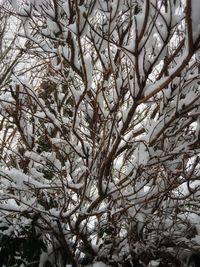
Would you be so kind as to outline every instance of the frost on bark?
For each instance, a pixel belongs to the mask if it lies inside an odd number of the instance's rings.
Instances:
[[[0,204],[2,234],[6,236],[12,235],[18,238],[29,235],[30,228],[39,242],[37,255],[27,257],[21,252],[25,262],[32,261],[32,266],[64,266],[68,264],[79,266],[98,261],[115,266],[147,266],[152,261],[163,262],[172,260],[174,264],[180,264],[172,248],[184,247],[192,250],[199,242],[199,197],[200,110],[199,106],[200,60],[199,54],[200,38],[200,23],[197,10],[200,9],[198,1],[160,1],[150,0],[142,1],[124,0],[110,1],[31,0],[21,2],[11,0],[8,12],[14,14],[20,23],[20,28],[15,34],[20,38],[20,65],[14,68],[5,82],[0,84],[1,142],[0,181],[1,181]],[[15,41],[16,52],[19,46]]]

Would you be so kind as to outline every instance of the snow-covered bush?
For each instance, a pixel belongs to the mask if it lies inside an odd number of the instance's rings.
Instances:
[[[23,223],[18,225],[19,230],[15,231],[16,221],[24,222],[34,234],[40,245],[34,262],[40,266],[64,266],[69,263],[73,266],[85,265],[99,261],[112,266],[149,266],[156,263],[160,267],[164,263],[180,265],[179,261],[169,248],[182,247],[192,249],[194,245],[199,245],[200,219],[193,214],[198,214],[200,197],[199,193],[200,113],[200,66],[199,49],[200,43],[198,11],[200,7],[199,1],[119,0],[115,1],[81,0],[27,0],[19,2],[11,0],[8,12],[12,12],[22,24],[17,34],[20,39],[22,58],[18,58],[20,63],[12,68],[11,76],[1,85],[0,98],[1,129],[0,194],[0,207],[1,221],[5,223],[9,217],[9,224],[17,239],[21,237],[24,228]],[[24,256],[24,247],[22,254],[13,256],[25,266],[35,266],[27,264],[30,258]],[[9,236],[7,227],[1,230],[2,235]],[[28,233],[23,236],[27,242]]]

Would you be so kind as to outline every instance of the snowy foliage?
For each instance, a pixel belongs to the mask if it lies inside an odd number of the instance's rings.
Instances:
[[[199,214],[200,196],[199,192],[200,164],[200,37],[199,1],[122,0],[110,1],[33,0],[21,1],[10,0],[10,5],[6,2],[2,15],[5,20],[9,14],[14,15],[19,27],[11,38],[14,55],[1,41],[1,59],[4,63],[0,73],[1,156],[0,165],[0,228],[2,236],[12,236],[13,240],[29,240],[30,234],[34,236],[38,248],[33,255],[25,256],[20,250],[10,259],[3,259],[10,266],[16,262],[22,266],[80,266],[94,263],[98,266],[158,266],[165,261],[180,266],[175,254],[171,253],[173,247],[193,248],[200,245],[200,223]]]

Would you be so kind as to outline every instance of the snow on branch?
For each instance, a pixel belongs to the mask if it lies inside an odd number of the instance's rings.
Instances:
[[[139,266],[139,262],[146,266],[158,266],[165,262],[167,254],[173,263],[181,260],[171,252],[174,247],[183,247],[192,250],[193,246],[199,245],[199,220],[195,214],[199,214],[200,120],[200,69],[199,46],[200,42],[198,12],[200,5],[198,1],[119,1],[77,1],[63,0],[35,1],[10,1],[4,11],[5,32],[8,13],[14,16],[19,26],[10,45],[6,46],[6,34],[3,34],[0,55],[2,67],[0,74],[0,113],[2,121],[0,125],[1,154],[0,167],[0,212],[3,225],[11,224],[17,236],[21,236],[24,229],[17,230],[15,222],[24,220],[40,241],[40,249],[35,259],[37,266],[71,265],[80,266],[94,263],[94,266]],[[12,55],[11,51],[16,51],[16,57]]]

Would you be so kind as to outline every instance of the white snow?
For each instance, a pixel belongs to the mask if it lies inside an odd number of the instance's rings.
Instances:
[[[194,42],[199,35],[200,35],[200,14],[199,16],[200,12],[200,4],[199,0],[191,0],[192,12],[192,24],[193,38]]]
[[[87,265],[86,267],[108,267],[108,265],[107,265],[102,262],[97,262],[91,265]]]
[[[153,260],[149,262],[148,267],[154,267],[159,266],[160,262],[159,260]]]

